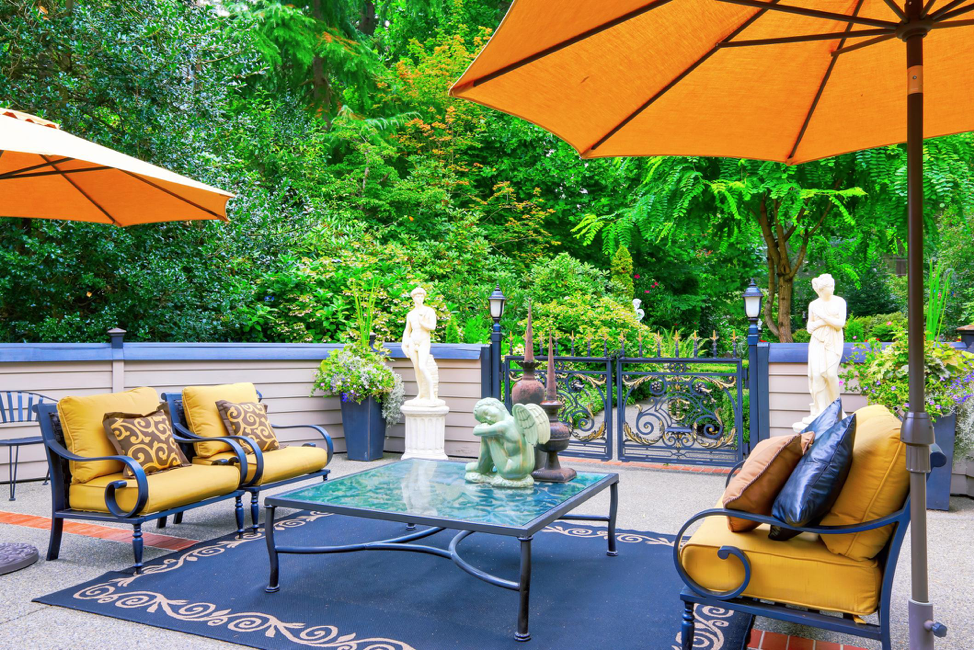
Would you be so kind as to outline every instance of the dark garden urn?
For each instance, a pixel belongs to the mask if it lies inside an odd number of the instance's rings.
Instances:
[[[383,455],[386,425],[381,412],[381,404],[375,399],[371,397],[359,403],[350,400],[341,402],[342,423],[347,450],[347,456],[349,460],[362,461],[371,461],[381,459]]]

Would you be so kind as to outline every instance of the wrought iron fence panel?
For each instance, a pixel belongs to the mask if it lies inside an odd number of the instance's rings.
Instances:
[[[602,357],[580,356],[558,356],[554,358],[558,395],[563,405],[557,416],[570,428],[572,437],[569,447],[558,455],[604,459],[611,459],[613,455],[613,359],[607,355]],[[512,408],[511,387],[523,374],[523,369],[516,363],[523,360],[524,356],[508,355],[502,361],[503,394],[507,407]],[[547,375],[545,367],[539,367],[534,373],[542,383],[546,383]]]
[[[744,377],[743,361],[738,358],[699,357],[695,356],[653,358],[620,356],[615,363],[617,434],[620,460],[681,464],[732,465],[743,459],[743,399]]]

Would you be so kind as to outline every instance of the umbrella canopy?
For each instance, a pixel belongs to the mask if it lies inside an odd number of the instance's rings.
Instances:
[[[142,223],[210,219],[226,219],[226,203],[234,195],[61,131],[56,124],[27,114],[0,108],[0,216],[73,220],[129,226]]]
[[[947,629],[935,622],[928,591],[925,474],[930,471],[930,445],[935,441],[929,417],[924,410],[923,232],[923,138],[974,130],[974,20],[962,17],[974,11],[974,0],[885,0],[564,0],[555,7],[550,0],[515,0],[502,24],[450,93],[536,122],[573,145],[585,159],[608,156],[677,155],[736,157],[798,163],[862,149],[907,142],[909,405],[900,438],[907,444],[906,467],[910,472],[912,596],[909,607],[911,649],[932,650],[934,631],[943,636]]]
[[[684,155],[735,157],[798,163],[906,140],[907,80],[903,43],[895,36],[906,12],[890,0],[787,0],[787,7],[775,0],[566,0],[557,4],[536,0],[516,0],[490,42],[451,90],[451,94],[524,118],[560,136],[586,158],[611,156]],[[924,41],[926,111],[923,135],[930,137],[974,130],[974,68],[972,64],[974,21],[956,18],[974,9],[969,0],[933,0],[926,20],[932,29]],[[782,11],[794,7],[817,13],[820,17]],[[815,40],[775,42],[810,37]]]

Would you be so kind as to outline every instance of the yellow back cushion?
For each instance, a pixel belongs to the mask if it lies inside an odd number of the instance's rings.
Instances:
[[[909,487],[909,474],[905,467],[906,445],[900,441],[901,421],[882,405],[872,405],[856,411],[857,426],[852,465],[847,479],[834,506],[821,522],[823,526],[851,525],[884,517],[893,513],[903,506]],[[882,528],[853,534],[822,535],[822,539],[830,551],[857,560],[874,558],[885,545],[892,533],[892,526]]]
[[[103,423],[106,414],[116,412],[146,414],[158,409],[159,397],[155,389],[143,387],[124,392],[82,396],[68,396],[58,401],[57,409],[68,450],[80,456],[111,456],[119,454],[108,439]],[[72,483],[85,483],[96,477],[123,472],[123,463],[116,461],[69,461]]]
[[[194,386],[184,388],[182,394],[184,411],[187,425],[192,432],[203,437],[221,437],[233,435],[227,431],[216,404],[220,399],[235,403],[250,402],[258,402],[257,391],[252,383],[237,383],[214,386]],[[207,458],[218,453],[231,451],[230,446],[223,442],[204,442],[195,444],[197,456]]]

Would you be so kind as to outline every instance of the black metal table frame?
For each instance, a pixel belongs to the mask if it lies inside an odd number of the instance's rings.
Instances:
[[[516,641],[529,641],[529,599],[531,576],[531,544],[534,534],[556,520],[599,521],[608,523],[607,540],[609,556],[617,556],[615,529],[618,504],[618,474],[607,474],[605,477],[522,527],[516,527],[463,521],[444,517],[424,516],[294,500],[289,500],[286,495],[265,498],[265,533],[270,565],[270,576],[266,593],[279,592],[279,554],[323,554],[381,550],[425,553],[450,559],[461,569],[473,576],[490,584],[519,593],[519,602]],[[396,538],[347,545],[298,547],[277,545],[274,532],[275,513],[277,506],[404,523],[410,533]],[[516,537],[520,543],[520,566],[519,579],[514,581],[501,578],[474,567],[460,557],[457,548],[461,541],[476,532],[481,532]],[[571,511],[606,488],[610,488],[610,504],[608,516],[590,515],[569,515]],[[438,533],[446,529],[459,530],[446,549],[434,546],[410,543]],[[415,531],[416,524],[431,527]]]

